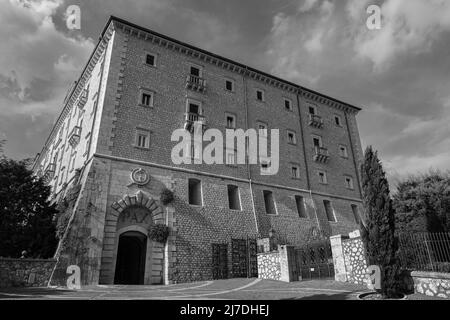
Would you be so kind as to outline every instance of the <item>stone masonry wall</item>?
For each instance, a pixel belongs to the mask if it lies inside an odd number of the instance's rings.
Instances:
[[[358,284],[366,284],[367,272],[367,267],[362,239],[359,237],[357,238],[349,239],[342,241],[343,248],[345,265],[347,272],[347,282]]]
[[[15,287],[19,286],[34,287],[42,287],[47,286],[50,275],[56,262],[54,259],[18,259],[0,258],[0,287]]]
[[[414,281],[414,288],[415,292],[429,296],[450,299],[450,273],[420,272],[412,272],[411,275]]]
[[[277,280],[277,281],[281,279],[281,270],[280,257],[278,251],[267,253],[260,253],[257,255],[258,269],[258,277],[264,279],[273,280]]]

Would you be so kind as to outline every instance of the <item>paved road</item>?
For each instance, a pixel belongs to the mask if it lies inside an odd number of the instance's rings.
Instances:
[[[20,288],[0,289],[0,299],[14,299],[93,300],[113,300],[117,299],[140,300],[193,300],[198,299],[202,300],[215,299],[250,300],[278,300],[282,299],[295,300],[355,300],[358,294],[367,291],[364,287],[356,285],[328,280],[317,280],[287,283],[257,279],[238,279],[207,281],[185,284],[181,284],[164,286],[160,285],[146,286],[129,286],[119,285],[86,287],[79,291],[51,288]],[[407,299],[427,299],[427,297],[419,295],[412,295]]]
[[[236,279],[198,282],[194,283],[163,286],[127,286],[121,285],[86,287],[79,291],[50,288],[22,288],[0,289],[0,299],[79,299],[83,300],[124,299],[131,299],[135,300],[144,299],[173,300],[196,299],[244,299],[249,300],[270,299],[337,299],[341,300],[348,299],[355,299],[357,294],[364,291],[363,287],[326,280],[318,281],[307,281],[291,283],[286,283],[257,279]]]

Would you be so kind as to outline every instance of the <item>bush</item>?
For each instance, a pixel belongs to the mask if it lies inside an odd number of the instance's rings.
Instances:
[[[166,206],[174,201],[174,195],[172,191],[166,188],[164,188],[161,192],[160,196],[160,200],[162,204]]]
[[[163,224],[155,224],[150,227],[149,234],[149,238],[154,241],[161,243],[165,243],[169,235],[169,227]]]
[[[361,233],[369,265],[376,265],[380,267],[381,271],[381,293],[384,298],[396,298],[399,294],[399,280],[400,268],[396,253],[398,246],[398,242],[395,236],[395,217],[387,179],[376,151],[373,151],[371,147],[368,147],[365,153],[365,160],[361,168],[362,176],[363,199],[367,220],[361,225],[363,229]]]

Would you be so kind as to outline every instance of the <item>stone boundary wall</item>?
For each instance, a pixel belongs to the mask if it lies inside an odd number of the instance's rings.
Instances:
[[[367,284],[367,262],[366,262],[364,246],[358,230],[349,234],[349,236],[338,235],[330,237],[330,240],[332,249],[333,261],[335,272],[335,280],[341,282],[346,282],[365,285]]]
[[[415,292],[429,296],[450,299],[450,273],[424,272],[414,271],[410,273],[414,283],[414,288]]]
[[[22,259],[0,258],[0,287],[43,287],[47,286],[51,273],[57,261],[53,259]]]
[[[364,245],[361,238],[357,237],[358,238],[353,238],[342,241],[344,257],[344,261],[347,272],[347,282],[356,284],[360,284],[364,285],[367,284],[367,265],[365,255]]]
[[[262,253],[257,253],[258,273],[258,277],[262,279],[273,280],[277,280],[277,281],[281,280],[281,271],[280,256],[277,250],[272,252]]]

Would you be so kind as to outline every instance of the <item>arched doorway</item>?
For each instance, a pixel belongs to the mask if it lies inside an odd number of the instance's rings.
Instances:
[[[119,240],[117,254],[114,283],[117,284],[144,284],[145,265],[147,245],[147,236],[140,232],[134,231],[129,231],[120,235]]]

